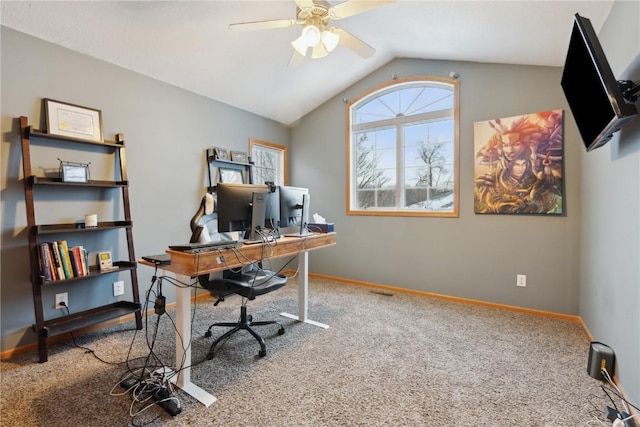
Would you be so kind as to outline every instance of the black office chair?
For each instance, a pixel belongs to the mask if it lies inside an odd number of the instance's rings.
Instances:
[[[212,359],[215,355],[216,346],[233,334],[241,330],[246,330],[259,342],[260,346],[258,356],[262,357],[266,356],[266,346],[264,338],[251,327],[269,325],[279,325],[278,334],[281,335],[285,333],[284,327],[277,321],[253,321],[252,316],[247,314],[246,305],[247,301],[276,290],[284,286],[287,281],[287,277],[268,270],[263,270],[260,265],[251,264],[238,272],[230,270],[224,271],[221,278],[217,275],[202,275],[198,277],[199,284],[217,298],[215,305],[224,300],[225,297],[234,294],[240,295],[242,299],[240,318],[237,322],[223,322],[211,324],[204,337],[212,337],[212,327],[228,327],[232,328],[213,342],[207,355],[207,359]],[[217,218],[214,209],[213,196],[207,193],[203,198],[198,210],[190,222],[192,233],[191,242],[204,242],[212,240],[206,225]]]

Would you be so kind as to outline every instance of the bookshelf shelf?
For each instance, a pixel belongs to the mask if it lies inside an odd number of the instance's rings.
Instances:
[[[44,321],[40,327],[35,329],[46,338],[52,337],[84,328],[98,324],[127,315],[140,312],[140,303],[121,301],[118,302],[77,313]]]
[[[107,271],[100,271],[97,266],[91,266],[90,271],[88,275],[69,278],[48,281],[44,279],[44,276],[40,275],[39,278],[41,285],[52,285],[61,283],[66,282],[70,282],[91,279],[104,275],[125,271],[137,268],[137,262],[121,261],[117,261],[112,264],[118,268]]]

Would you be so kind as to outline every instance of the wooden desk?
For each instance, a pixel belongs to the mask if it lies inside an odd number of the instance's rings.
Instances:
[[[173,273],[180,282],[190,283],[192,277],[237,267],[247,263],[298,255],[298,314],[281,313],[281,315],[328,329],[327,325],[308,319],[308,251],[336,245],[336,233],[316,234],[306,237],[286,237],[278,239],[274,245],[244,245],[234,249],[225,249],[195,254],[166,250],[171,256],[171,264],[158,266],[162,271]],[[191,324],[191,287],[176,287],[176,368],[178,374],[174,384],[207,406],[215,402],[216,398],[191,382],[190,374],[191,358]],[[150,266],[155,268],[155,264],[139,259],[140,264]]]

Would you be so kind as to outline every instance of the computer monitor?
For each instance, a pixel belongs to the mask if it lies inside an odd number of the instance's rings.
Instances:
[[[216,187],[217,202],[218,232],[241,232],[240,239],[251,240],[260,240],[261,236],[258,232],[265,228],[277,228],[277,218],[279,218],[279,205],[277,201],[277,193],[270,191],[270,187],[265,185],[230,183],[218,183]]]
[[[297,233],[288,233],[287,236],[304,236],[308,235],[310,197],[308,189],[304,188],[288,186],[279,186],[280,204],[280,228],[298,227]]]

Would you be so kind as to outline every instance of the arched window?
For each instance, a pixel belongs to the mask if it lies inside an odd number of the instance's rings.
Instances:
[[[457,217],[459,212],[458,107],[458,80],[438,77],[413,77],[394,80],[373,89],[347,104],[347,136],[348,152],[347,214],[362,215],[418,216],[438,216]]]

